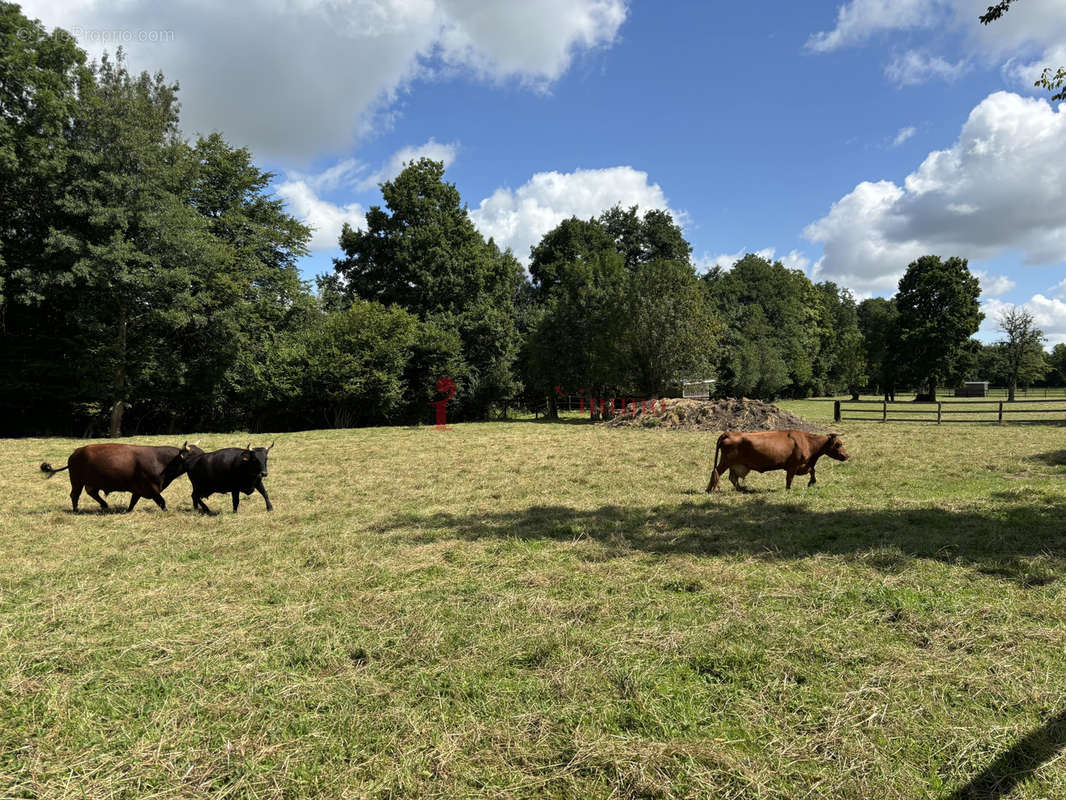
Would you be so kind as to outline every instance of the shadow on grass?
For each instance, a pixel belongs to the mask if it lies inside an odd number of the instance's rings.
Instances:
[[[620,555],[634,550],[657,554],[739,555],[771,560],[794,560],[823,555],[850,555],[877,569],[891,573],[903,570],[916,558],[970,566],[983,573],[1028,587],[1049,584],[1066,576],[1066,503],[1039,495],[1002,493],[990,509],[956,512],[938,508],[819,511],[757,495],[743,504],[721,503],[711,499],[651,507],[604,506],[590,511],[548,504],[519,510],[465,515],[449,514],[403,514],[378,526],[383,531],[417,528],[410,536],[434,539],[443,537],[475,540],[490,537],[565,541],[594,540]]]
[[[1035,770],[1056,756],[1066,745],[1066,711],[1062,711],[1042,726],[1032,731],[1003,753],[984,770],[967,784],[945,798],[945,800],[996,800],[1007,796],[1019,782],[1025,779]]]
[[[1029,457],[1029,460],[1036,461],[1051,466],[1066,466],[1066,450],[1061,450],[1037,454]]]

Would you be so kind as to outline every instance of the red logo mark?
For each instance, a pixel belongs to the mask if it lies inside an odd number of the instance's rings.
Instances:
[[[456,392],[456,386],[453,380],[447,377],[438,380],[436,384],[436,389],[447,396],[441,400],[428,402],[427,405],[434,406],[436,410],[435,417],[435,428],[438,430],[444,430],[449,429],[446,424],[446,403],[453,398]]]

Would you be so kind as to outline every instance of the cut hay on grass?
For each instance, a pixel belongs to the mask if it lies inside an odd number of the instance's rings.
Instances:
[[[143,501],[133,513],[72,513],[64,477],[44,480],[37,465],[61,462],[84,440],[0,440],[0,798],[351,800],[362,798],[678,798],[828,800],[991,797],[1030,800],[1066,798],[1066,428],[840,422],[851,460],[827,464],[815,487],[784,491],[779,473],[749,475],[751,491],[704,494],[715,440],[710,432],[614,429],[575,419],[278,434],[266,482],[275,511],[256,498],[211,517],[194,513],[186,477],[166,489],[167,512]],[[831,425],[832,405],[823,401],[782,404],[806,419]],[[246,443],[247,436],[204,435],[205,450]],[[136,444],[182,444],[182,437],[138,437]]]
[[[674,429],[690,431],[763,431],[783,429],[795,429],[818,433],[824,429],[770,403],[744,398],[727,398],[710,401],[687,399],[668,399],[657,402],[645,408],[635,406],[604,423],[609,427],[640,427]]]

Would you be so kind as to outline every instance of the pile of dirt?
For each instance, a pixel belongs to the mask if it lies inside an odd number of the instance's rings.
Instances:
[[[778,429],[796,429],[817,433],[824,429],[772,404],[745,398],[728,398],[719,400],[667,399],[657,401],[643,410],[638,406],[617,415],[603,424],[609,427],[658,427],[670,429],[701,431],[762,431]]]

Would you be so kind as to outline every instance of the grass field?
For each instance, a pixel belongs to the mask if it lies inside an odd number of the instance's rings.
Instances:
[[[784,492],[784,472],[748,476],[751,492],[705,494],[715,436],[657,430],[606,429],[571,420],[298,433],[277,435],[267,483],[276,512],[253,494],[234,516],[226,496],[207,500],[219,516],[194,515],[185,477],[167,489],[167,513],[143,499],[135,513],[71,513],[65,472],[48,481],[36,470],[43,459],[59,465],[80,442],[53,438],[0,441],[0,798],[664,797],[763,798],[1066,798],[1066,427],[840,423],[851,462],[820,462],[818,486]],[[831,426],[832,404],[784,403],[802,417]],[[204,435],[205,449],[246,444],[248,435]],[[180,444],[184,436],[139,442]]]

